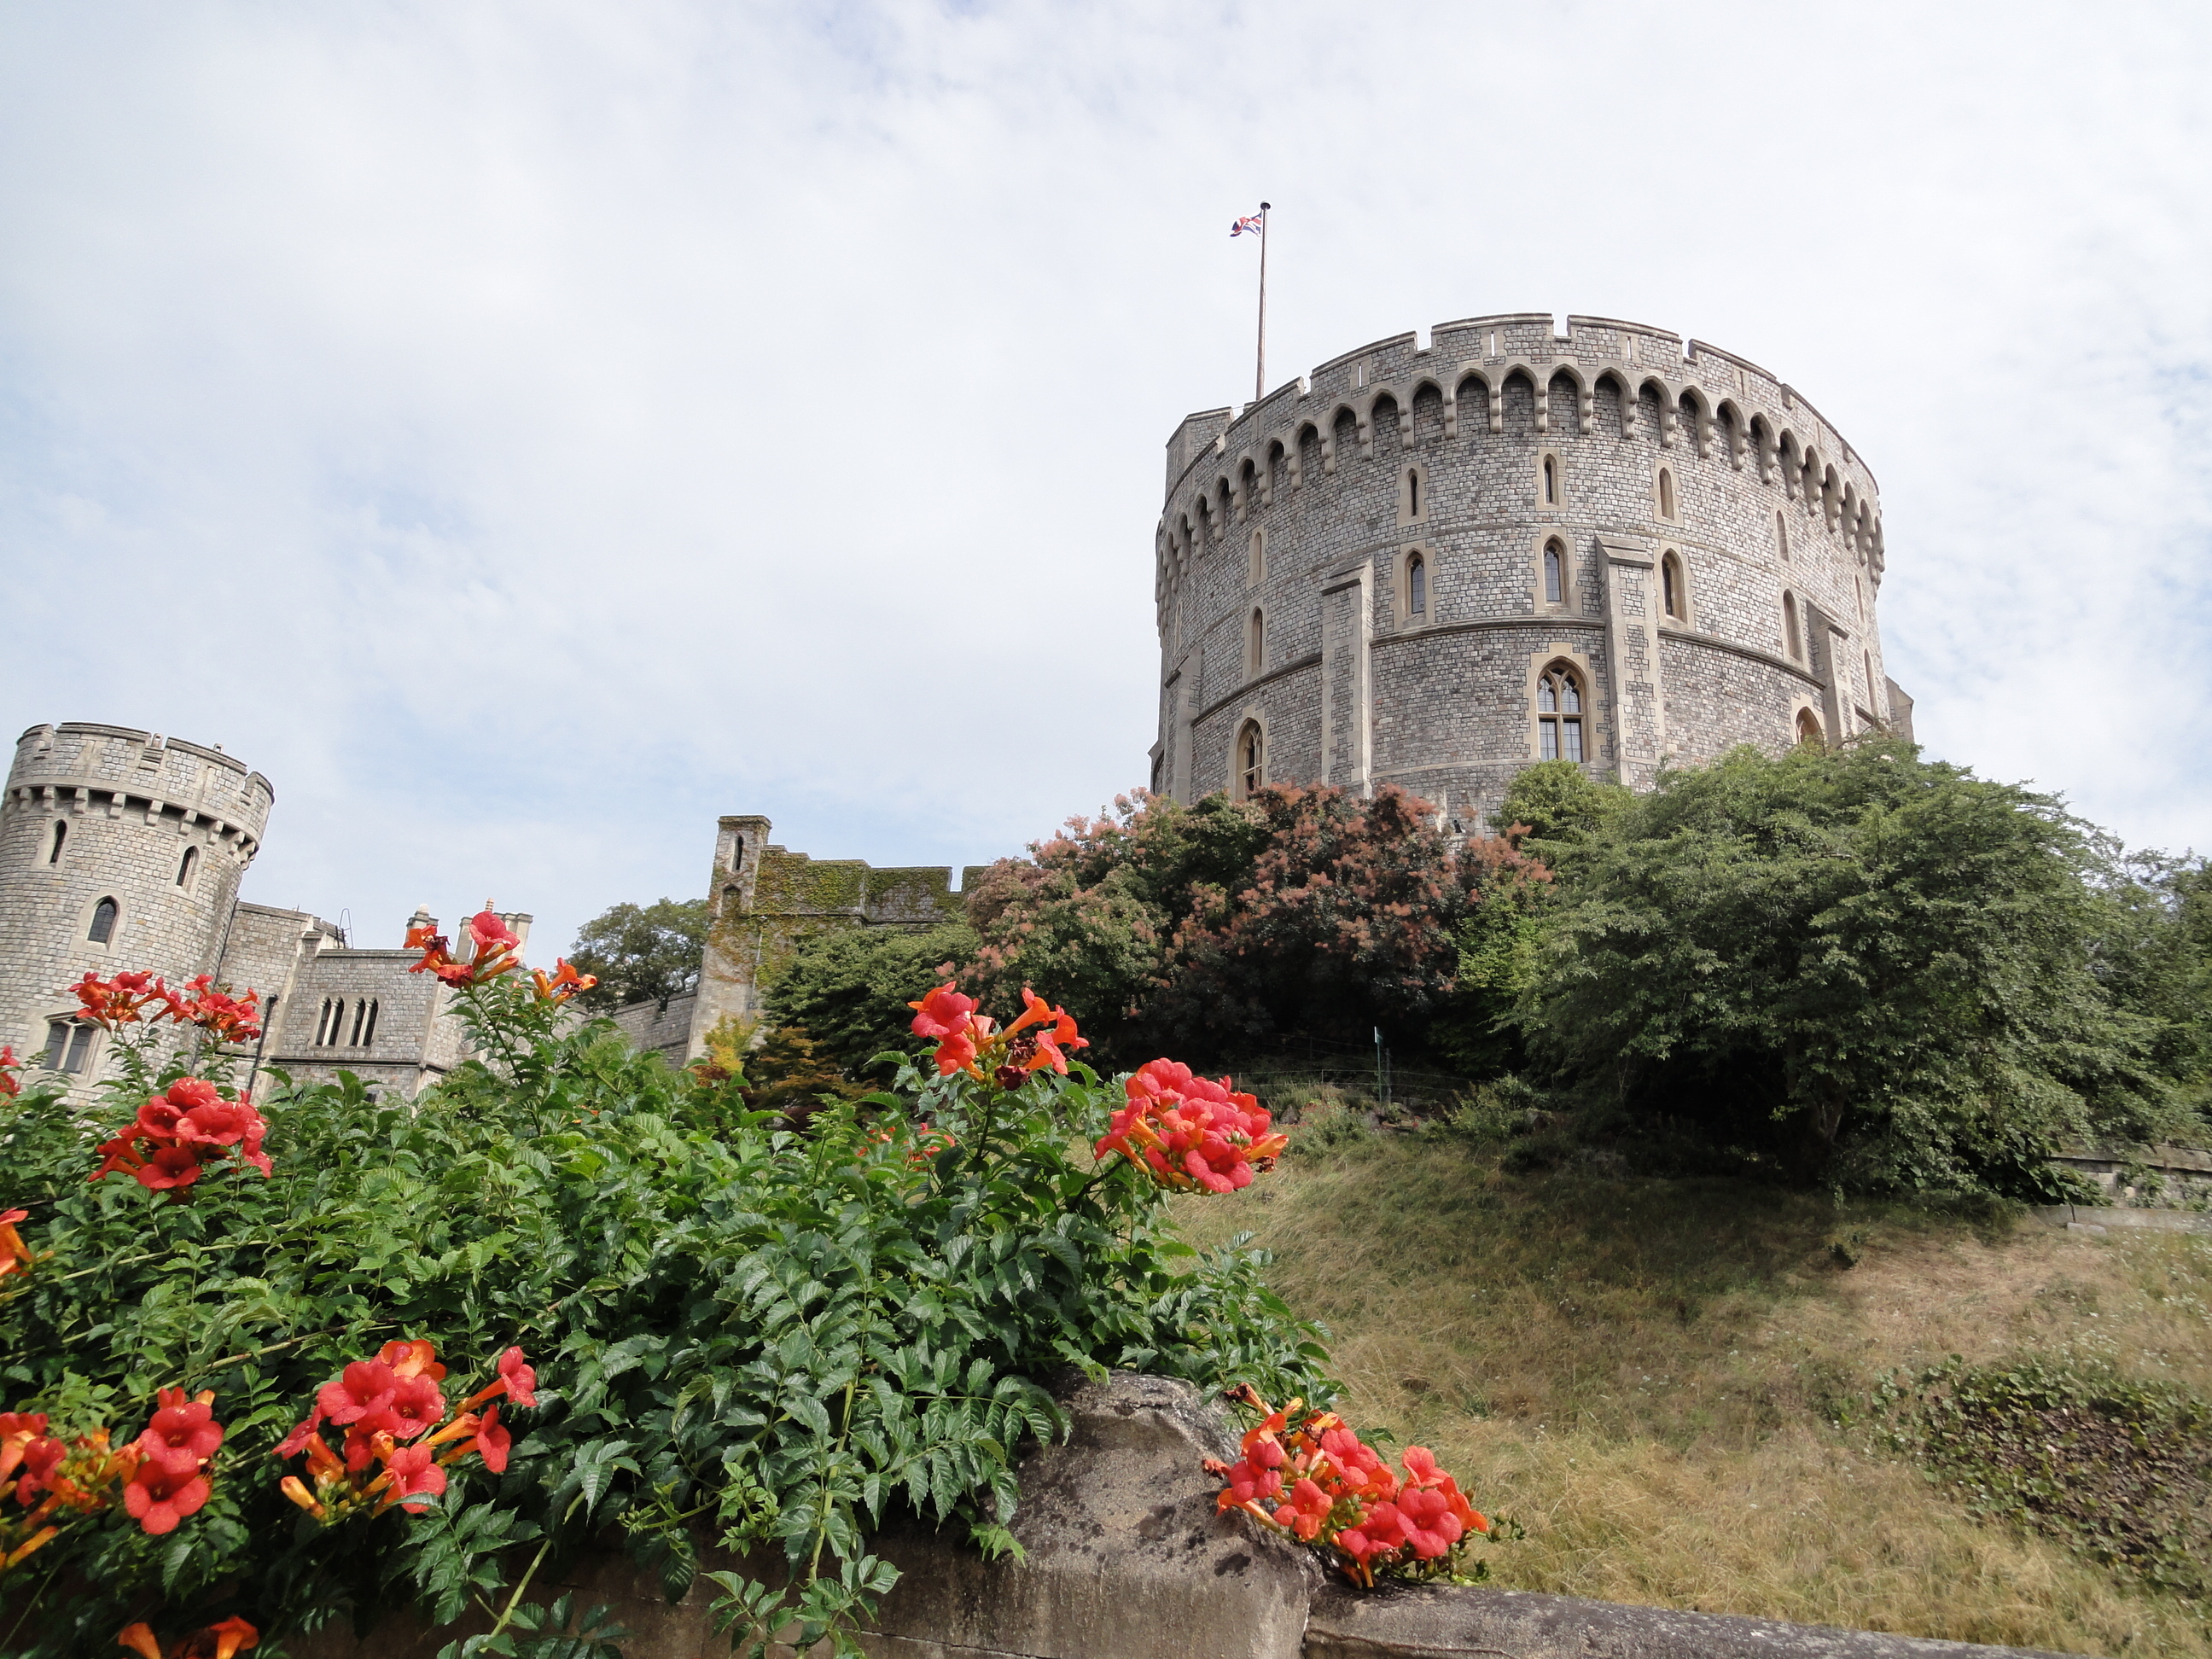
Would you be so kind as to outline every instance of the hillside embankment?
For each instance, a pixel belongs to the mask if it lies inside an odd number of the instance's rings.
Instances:
[[[2115,1520],[2202,1541],[2208,1454],[2203,1431],[2148,1430],[2158,1468],[2078,1495],[2090,1521],[2068,1518],[2065,1491],[2042,1522],[1972,1513],[1973,1480],[1947,1478],[1901,1402],[1879,1410],[1881,1382],[1946,1362],[2003,1370],[2031,1361],[2092,1395],[2114,1382],[2164,1401],[2212,1400],[2212,1239],[2186,1235],[2066,1232],[1995,1207],[1858,1204],[1730,1181],[1648,1178],[1586,1167],[1513,1174],[1492,1147],[1329,1125],[1325,1115],[1304,1126],[1317,1152],[1228,1199],[1182,1201],[1182,1225],[1201,1245],[1249,1230],[1276,1253],[1273,1284],[1300,1312],[1328,1322],[1348,1418],[1435,1450],[1486,1510],[1520,1522],[1526,1535],[1488,1553],[1502,1585],[1634,1602],[2088,1653],[2212,1656],[2205,1602],[2098,1559],[2093,1533]],[[2041,1443],[2066,1488],[2066,1429]]]

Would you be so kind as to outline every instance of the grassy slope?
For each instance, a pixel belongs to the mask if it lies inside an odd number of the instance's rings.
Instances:
[[[2087,1653],[2212,1656],[2212,1634],[2185,1605],[2137,1594],[2051,1540],[1975,1524],[1911,1467],[1877,1450],[1867,1430],[1834,1427],[1832,1411],[1892,1366],[2021,1353],[2127,1357],[2126,1369],[2212,1394],[2212,1243],[2173,1235],[2100,1239],[2030,1225],[1993,1231],[1902,1206],[1834,1212],[1825,1200],[1726,1182],[1500,1174],[1492,1156],[1393,1137],[1284,1169],[1227,1200],[1179,1200],[1189,1237],[1204,1244],[1249,1228],[1279,1255],[1273,1281],[1299,1309],[1329,1323],[1348,1418],[1433,1448],[1481,1506],[1522,1521],[1528,1537],[1489,1552],[1497,1581],[1512,1587]],[[1841,1237],[1857,1261],[1845,1268],[1829,1246]]]

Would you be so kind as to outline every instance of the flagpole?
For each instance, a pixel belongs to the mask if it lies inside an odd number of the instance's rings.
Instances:
[[[1255,366],[1255,404],[1264,397],[1266,323],[1266,281],[1268,240],[1267,224],[1270,204],[1264,201],[1261,204],[1261,249],[1259,286],[1258,331]]]

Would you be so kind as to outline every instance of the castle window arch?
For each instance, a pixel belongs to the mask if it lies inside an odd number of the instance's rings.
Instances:
[[[1584,688],[1578,672],[1567,662],[1555,661],[1547,665],[1538,678],[1536,696],[1539,757],[1543,760],[1565,759],[1579,763],[1585,757],[1583,729]]]
[[[1784,641],[1787,656],[1795,660],[1802,660],[1803,653],[1797,605],[1793,594],[1785,591],[1783,596],[1783,610]]]
[[[1257,719],[1247,719],[1238,730],[1232,757],[1232,793],[1237,800],[1249,799],[1266,786],[1266,745],[1263,728]]]
[[[1800,745],[1819,747],[1824,745],[1824,734],[1819,719],[1809,708],[1799,709],[1795,726],[1795,741]]]
[[[1249,585],[1259,585],[1266,577],[1264,532],[1255,529],[1251,535],[1249,545],[1247,580]]]
[[[1264,611],[1255,607],[1251,613],[1248,625],[1246,666],[1248,676],[1256,677],[1262,672],[1265,665],[1266,627]]]
[[[361,998],[355,1002],[347,1046],[365,1047],[374,1044],[379,1007],[379,998]]]
[[[53,823],[50,844],[46,861],[50,865],[58,865],[61,862],[66,842],[69,827],[67,819],[57,818]]]
[[[1567,597],[1567,556],[1564,543],[1555,537],[1544,542],[1540,554],[1540,590],[1544,604],[1555,606],[1565,605]]]
[[[1660,565],[1661,595],[1664,617],[1674,622],[1686,624],[1691,616],[1684,564],[1678,553],[1670,550],[1663,553]]]
[[[1398,623],[1402,626],[1418,626],[1426,623],[1431,618],[1432,577],[1432,556],[1426,548],[1402,550],[1398,561],[1395,604]]]
[[[1430,498],[1425,467],[1417,464],[1407,466],[1401,474],[1398,506],[1398,523],[1404,525],[1425,521],[1429,516]]]
[[[1656,496],[1659,517],[1668,522],[1679,522],[1679,504],[1674,477],[1671,468],[1662,465],[1656,472]]]
[[[1554,509],[1564,506],[1565,495],[1563,460],[1556,452],[1544,451],[1539,457],[1536,498],[1540,509]]]
[[[182,854],[173,885],[188,892],[191,890],[195,881],[199,858],[199,849],[196,847],[186,847]]]
[[[90,943],[105,945],[112,944],[120,916],[120,908],[117,900],[111,896],[103,896],[94,904],[86,937]]]
[[[1785,563],[1790,562],[1790,555],[1785,514],[1778,509],[1775,514],[1775,524],[1777,544],[1781,561]]]
[[[82,1074],[88,1067],[97,1028],[88,1022],[67,1018],[57,1018],[49,1022],[47,1042],[42,1063],[46,1070],[71,1074]]]

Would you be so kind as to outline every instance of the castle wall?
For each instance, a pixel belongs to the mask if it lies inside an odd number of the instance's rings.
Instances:
[[[19,739],[0,812],[0,1039],[34,1064],[46,1048],[50,1022],[65,1017],[78,1006],[66,988],[89,969],[105,975],[126,968],[154,972],[174,986],[216,968],[241,877],[257,851],[274,796],[268,781],[221,750],[129,728],[70,722],[33,726]],[[86,1090],[106,1074],[106,1034],[97,1034],[73,1085]],[[105,943],[90,938],[101,900],[113,900],[118,914]]]
[[[1744,359],[1642,325],[1578,316],[1557,337],[1551,316],[1522,313],[1438,325],[1428,347],[1407,334],[1350,352],[1248,407],[1187,416],[1169,443],[1170,484],[1155,566],[1163,673],[1152,788],[1185,799],[1240,783],[1231,754],[1249,721],[1264,731],[1267,781],[1399,782],[1473,828],[1519,769],[1539,758],[1536,678],[1547,661],[1570,661],[1583,678],[1585,769],[1646,785],[1663,762],[1701,763],[1741,742],[1781,749],[1809,710],[1830,742],[1911,717],[1885,675],[1875,606],[1885,561],[1876,483],[1862,459],[1796,392]],[[1563,554],[1559,600],[1545,592],[1545,544]],[[1414,611],[1407,560],[1419,555],[1425,602]],[[1784,623],[1785,594],[1799,622],[1794,651]]]
[[[959,919],[965,914],[949,866],[874,868],[858,860],[818,860],[768,842],[771,821],[756,814],[720,817],[708,885],[708,934],[683,1059],[703,1052],[706,1034],[725,1018],[752,1018],[760,1012],[762,991],[806,939],[823,932],[871,927],[919,929]],[[963,890],[971,888],[982,866],[963,871]]]

